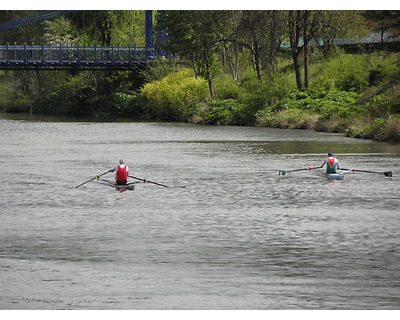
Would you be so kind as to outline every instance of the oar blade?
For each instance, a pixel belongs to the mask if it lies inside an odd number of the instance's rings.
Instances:
[[[392,171],[382,172],[373,171],[367,170],[354,169],[350,169],[340,168],[340,170],[344,170],[353,172],[370,173],[379,174],[383,174],[387,177],[393,177]]]

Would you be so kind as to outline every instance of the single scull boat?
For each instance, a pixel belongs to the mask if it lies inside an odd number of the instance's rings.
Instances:
[[[119,185],[114,182],[109,180],[99,179],[98,180],[98,181],[103,183],[104,184],[112,187],[116,189],[117,190],[134,190],[135,186],[138,182],[126,183],[128,184],[123,185]]]
[[[326,172],[317,175],[320,175],[328,179],[329,180],[342,180],[344,179],[344,175],[343,174],[335,173],[327,173]],[[308,171],[318,169],[320,169],[320,167],[308,167],[306,168],[297,169],[291,170],[279,170],[279,175],[283,175],[283,176],[290,172],[303,171]]]

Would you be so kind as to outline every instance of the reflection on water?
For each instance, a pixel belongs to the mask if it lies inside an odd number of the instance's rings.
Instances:
[[[0,309],[359,309],[397,309],[400,304],[399,275],[400,267],[398,206],[400,145],[350,139],[341,136],[304,131],[259,128],[196,126],[181,124],[141,123],[46,122],[0,119],[0,146],[1,150],[0,201],[2,223],[0,227]],[[72,188],[113,167],[120,157],[125,159],[132,175],[171,186],[167,188],[147,183],[138,184],[135,191],[120,193],[94,180],[76,189]],[[346,173],[343,181],[328,182],[318,170],[294,172],[280,177],[277,171],[320,165],[327,151],[335,152],[342,166],[378,171],[393,171],[394,178],[388,178],[381,174]]]

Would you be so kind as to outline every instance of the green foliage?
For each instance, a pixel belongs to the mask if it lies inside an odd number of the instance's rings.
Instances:
[[[84,29],[79,37],[79,43],[82,45],[93,45],[94,43],[106,46],[115,45],[113,46],[122,45],[135,44],[139,46],[145,46],[144,35],[145,18],[143,10],[112,10],[88,11],[80,11],[75,18],[76,19],[84,22]]]
[[[383,129],[385,125],[385,119],[381,118],[376,118],[372,120],[371,121],[371,122],[364,127],[361,138],[370,139],[379,137],[383,132]]]
[[[16,98],[12,101],[12,102],[4,108],[4,111],[11,113],[29,113],[32,107],[32,100],[31,100],[26,96],[21,96]]]
[[[311,87],[315,89],[324,90],[335,90],[359,92],[372,85],[376,85],[381,82],[386,75],[392,71],[388,71],[393,69],[392,65],[395,59],[395,55],[390,56],[384,55],[378,52],[364,55],[352,55],[337,51],[336,53],[325,59],[319,61],[311,65]]]
[[[207,99],[208,93],[207,82],[201,78],[195,78],[191,69],[184,69],[182,70],[171,74],[160,80],[150,83],[145,84],[141,91],[140,97],[141,97],[151,115],[159,119],[185,121],[188,115],[188,111],[190,107],[198,103]]]
[[[12,104],[14,99],[15,99],[15,91],[14,87],[11,82],[6,81],[6,78],[2,71],[1,73],[0,71],[0,110],[4,110],[7,111],[7,108]]]
[[[369,76],[368,81],[370,86],[372,86],[376,85],[381,82],[382,82],[385,77],[386,72],[385,71],[381,65],[379,65],[375,68],[370,70],[369,72]]]
[[[245,112],[246,106],[243,104],[241,104],[235,100],[231,99],[225,100],[214,100],[207,103],[203,102],[198,104],[193,108],[192,112],[194,115],[190,120],[190,122],[199,124],[222,125],[242,125],[244,121],[243,116],[247,113]]]
[[[388,106],[389,108],[389,112],[392,114],[400,114],[400,99],[397,99],[390,101]]]
[[[363,76],[359,74],[347,73],[348,74],[344,74],[335,82],[335,86],[340,90],[347,91],[361,92],[360,91],[368,86],[368,82]]]
[[[258,126],[264,126],[281,128],[290,129],[314,129],[318,120],[318,114],[314,112],[310,111],[306,111],[298,109],[288,109],[275,114],[269,112],[265,112],[261,110],[256,113],[257,120]]]
[[[355,104],[359,96],[358,94],[352,92],[338,91],[322,91],[310,89],[306,91],[295,91],[289,94],[274,106],[270,108],[267,112],[278,112],[282,110],[287,110],[294,109],[306,111],[307,110],[314,112],[319,113],[321,118],[329,118],[333,116],[347,116],[355,110]]]
[[[77,45],[77,37],[76,30],[71,21],[66,19],[65,17],[61,17],[54,20],[46,20],[42,23],[44,27],[43,43],[47,45],[60,45],[58,44],[67,45]]]
[[[257,123],[262,126],[268,126],[284,128],[292,128],[313,129],[321,131],[339,132],[344,126],[342,119],[348,117],[360,111],[356,103],[359,95],[353,92],[333,91],[322,91],[310,89],[306,91],[294,91],[289,94],[278,103],[271,107],[266,109],[260,110],[256,113]]]
[[[151,62],[151,64],[147,67],[140,71],[140,73],[146,83],[151,83],[149,82],[157,81],[162,79],[168,75],[182,70],[182,66],[173,61],[159,60],[155,60]]]

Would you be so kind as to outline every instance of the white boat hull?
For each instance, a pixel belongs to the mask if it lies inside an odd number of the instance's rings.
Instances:
[[[136,182],[130,183],[128,183],[124,185],[119,185],[112,181],[102,179],[98,181],[101,182],[106,185],[110,186],[116,189],[117,190],[134,190]]]
[[[335,173],[324,173],[324,176],[329,180],[344,180],[344,176],[343,174]]]

